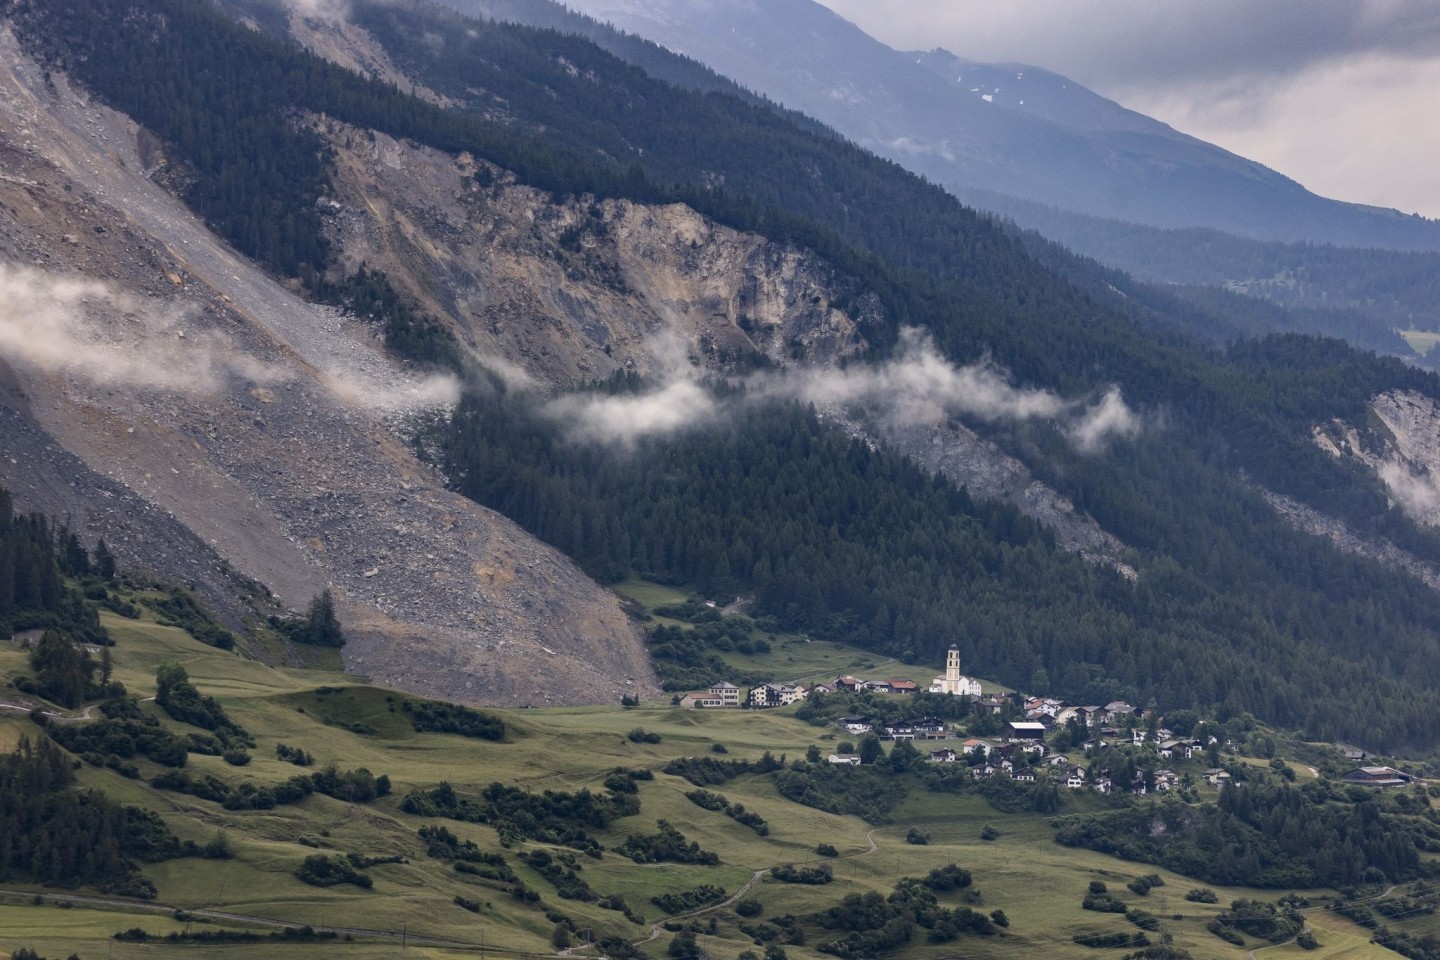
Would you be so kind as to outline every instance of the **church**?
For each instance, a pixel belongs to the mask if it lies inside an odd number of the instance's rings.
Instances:
[[[948,650],[945,676],[934,678],[928,692],[978,697],[982,694],[980,681],[960,675],[959,649],[953,643]]]

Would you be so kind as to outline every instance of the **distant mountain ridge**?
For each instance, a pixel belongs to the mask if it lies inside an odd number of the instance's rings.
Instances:
[[[570,8],[694,58],[744,86],[822,121],[864,146],[952,190],[987,190],[1086,214],[1166,228],[1209,227],[1257,239],[1440,251],[1440,224],[1400,212],[1321,198],[1286,176],[1131,111],[1059,75],[1025,64],[976,64],[943,50],[920,54],[894,51],[813,0],[570,0]],[[461,11],[535,23],[542,5],[512,0],[448,0]]]

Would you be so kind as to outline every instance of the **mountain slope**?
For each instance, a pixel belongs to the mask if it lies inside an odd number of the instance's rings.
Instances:
[[[1094,215],[1165,227],[1205,226],[1255,238],[1431,250],[1440,249],[1440,225],[1389,211],[1319,198],[1280,174],[1119,107],[1065,79],[1027,65],[979,65],[962,75],[944,54],[912,55],[889,49],[812,0],[689,2],[685,0],[578,0],[570,7],[694,58],[746,86],[816,118],[863,145],[951,189],[984,189]],[[488,12],[487,0],[453,0],[458,9]]]
[[[367,325],[303,302],[218,241],[178,200],[143,175],[157,160],[143,157],[144,133],[27,60],[6,27],[0,139],[9,161],[0,192],[8,214],[1,244],[7,260],[41,264],[35,269],[4,268],[4,317],[10,342],[8,377],[24,404],[11,409],[29,425],[5,434],[4,473],[26,508],[67,509],[137,563],[226,593],[229,567],[269,586],[286,606],[297,609],[324,587],[335,586],[351,641],[345,652],[350,667],[405,688],[441,691],[468,700],[512,703],[607,700],[649,684],[650,671],[635,634],[612,596],[504,519],[448,492],[390,425],[441,409],[455,387],[405,371],[385,357]],[[175,556],[142,551],[109,516],[141,505],[175,529]],[[33,429],[52,440],[58,469],[41,473],[28,460],[42,440],[23,442]],[[81,498],[72,492],[85,475],[71,457],[103,477]],[[551,684],[536,683],[535,661],[550,660]],[[105,280],[74,290],[78,274]],[[127,351],[133,359],[110,362],[111,351]],[[110,327],[117,306],[126,324]]]

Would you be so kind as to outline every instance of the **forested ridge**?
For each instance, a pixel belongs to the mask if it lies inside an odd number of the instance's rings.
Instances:
[[[990,196],[976,196],[978,204],[1012,214],[1028,228],[1133,274],[1166,283],[1218,287],[1234,284],[1252,295],[1286,307],[1313,308],[1316,322],[1344,310],[1355,318],[1350,330],[1357,338],[1388,333],[1393,327],[1434,330],[1440,322],[1440,255],[1433,253],[1254,240],[1206,228],[1164,229],[1060,211],[1043,205]]]
[[[1091,703],[1125,699],[1234,715],[1246,710],[1319,738],[1401,743],[1426,741],[1429,711],[1440,703],[1415,672],[1435,663],[1440,610],[1428,588],[1410,578],[1337,553],[1288,528],[1254,492],[1232,501],[1231,488],[1162,438],[1143,440],[1115,456],[1157,459],[1165,468],[1141,496],[1110,483],[1108,459],[1087,460],[1066,485],[1125,533],[1166,543],[1167,554],[1145,558],[1136,584],[1055,547],[1052,534],[1007,505],[974,501],[962,489],[928,476],[904,458],[826,430],[804,406],[777,404],[738,414],[732,424],[646,444],[633,456],[567,442],[557,424],[510,397],[477,394],[466,399],[455,415],[449,466],[462,492],[500,510],[570,554],[602,582],[636,573],[666,582],[689,582],[717,597],[753,592],[756,614],[774,628],[845,641],[906,659],[938,661],[953,641],[970,671],[1021,687],[1043,666],[1055,694]],[[1185,504],[1203,504],[1205,513],[1186,513]]]
[[[1405,388],[1440,397],[1437,378],[1324,339],[1284,335],[1217,349],[1190,338],[1175,302],[1157,298],[1126,312],[1085,291],[1102,276],[1073,261],[1062,279],[1001,229],[900,168],[742,97],[672,88],[575,36],[475,21],[427,5],[351,4],[352,17],[384,42],[395,61],[466,109],[446,112],[234,23],[206,4],[166,0],[7,0],[29,46],[160,135],[197,177],[186,199],[237,246],[276,271],[376,312],[401,313],[382,278],[319,280],[331,262],[313,207],[325,186],[326,150],[295,113],[312,111],[451,151],[468,150],[548,192],[684,202],[726,224],[812,248],[882,298],[885,319],[864,332],[883,354],[906,324],[924,328],[954,363],[992,356],[1021,382],[1079,397],[1119,383],[1132,403],[1155,415],[1147,432],[1096,457],[1079,454],[1048,426],[992,424],[985,432],[1134,549],[1142,579],[1134,586],[1056,551],[1047,534],[1008,508],[981,505],[897,460],[826,433],[803,409],[649,446],[629,462],[567,447],[525,414],[476,395],[457,414],[445,446],[463,488],[555,542],[604,580],[634,571],[721,591],[750,590],[779,625],[833,634],[886,652],[927,656],[957,641],[976,672],[1023,684],[1042,666],[1063,696],[1155,698],[1161,705],[1246,710],[1313,735],[1379,743],[1432,743],[1437,697],[1425,681],[1440,667],[1440,615],[1433,595],[1413,580],[1343,556],[1281,524],[1252,485],[1252,480],[1337,514],[1362,531],[1387,535],[1424,558],[1440,561],[1440,539],[1392,510],[1377,479],[1325,456],[1308,441],[1310,426],[1337,416],[1363,424],[1367,401],[1380,389]],[[404,328],[427,360],[449,362],[427,319],[409,315]]]

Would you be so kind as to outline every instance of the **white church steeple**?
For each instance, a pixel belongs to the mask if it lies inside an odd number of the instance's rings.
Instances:
[[[980,681],[960,675],[959,647],[953,643],[947,651],[946,674],[942,677],[936,677],[930,686],[929,691],[935,693],[978,697],[982,694]]]

